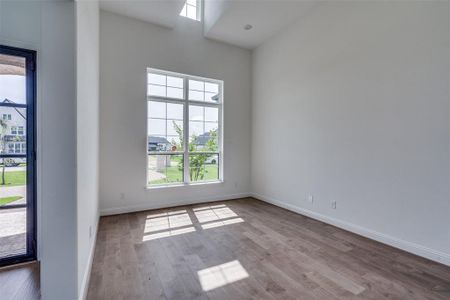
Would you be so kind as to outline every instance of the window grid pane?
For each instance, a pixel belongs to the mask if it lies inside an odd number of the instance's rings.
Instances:
[[[161,85],[165,86],[166,84],[166,78],[168,78],[164,75],[157,74],[151,73],[149,73],[148,78],[148,83],[151,84]]]
[[[197,19],[197,11],[196,7],[191,5],[187,4],[187,17],[195,20]]]
[[[182,142],[183,138],[183,116],[184,104],[164,103],[165,102],[148,101],[148,152],[172,152],[183,151],[184,147]]]
[[[148,96],[153,96],[166,98],[183,99],[184,97],[184,89],[183,78],[178,77],[174,76],[163,75],[154,73],[148,73],[147,82],[148,80],[148,93],[147,91]]]
[[[167,184],[182,183],[184,180],[183,155],[178,154],[172,155],[162,154],[164,155],[155,155],[153,154],[148,156],[148,183],[156,185],[159,184]]]
[[[189,121],[189,152],[218,152],[219,146],[218,134],[219,129],[218,125],[219,119],[219,109],[216,107],[208,107],[196,105],[189,105],[189,114],[190,112]]]
[[[220,99],[219,84],[205,81],[193,80],[189,80],[189,100],[211,102],[218,103]]]
[[[167,86],[172,87],[183,88],[183,79],[178,77],[167,76]]]
[[[212,181],[219,180],[219,154],[190,154],[189,156],[190,164],[190,168],[189,173],[191,182]]]

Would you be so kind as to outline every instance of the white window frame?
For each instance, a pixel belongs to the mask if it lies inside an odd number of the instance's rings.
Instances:
[[[148,82],[147,87],[146,103],[148,108],[148,102],[151,101],[166,103],[183,104],[183,133],[184,147],[183,151],[148,151],[149,137],[148,128],[146,131],[146,187],[151,189],[156,188],[195,185],[199,185],[224,182],[223,174],[224,174],[223,156],[224,158],[223,143],[223,81],[215,79],[207,78],[191,75],[162,70],[153,68],[147,68],[146,77],[150,73],[168,76],[178,77],[183,79],[183,99],[169,97],[155,96],[150,96],[148,92]],[[189,153],[189,104],[206,107],[213,107],[218,108],[218,151],[213,153],[218,155],[218,180],[200,181],[191,182],[189,171],[189,154],[195,154],[198,152]],[[148,177],[149,155],[173,155],[175,154],[183,155],[183,182],[159,184],[150,184]],[[219,85],[219,102],[189,100],[189,80],[194,80],[212,83]],[[147,128],[149,116],[147,107]],[[198,154],[202,154],[209,153],[199,151]]]
[[[196,0],[196,6],[195,4],[196,12],[196,19],[189,18],[187,12],[188,6],[194,6],[189,4],[188,4],[186,0],[183,7],[183,10],[186,6],[186,15],[183,15],[181,11],[179,15],[185,18],[195,21],[201,21],[202,19],[202,1],[200,0]]]

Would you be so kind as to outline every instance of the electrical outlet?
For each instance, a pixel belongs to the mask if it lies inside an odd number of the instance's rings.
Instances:
[[[89,238],[92,238],[92,226],[89,226]]]
[[[120,193],[120,199],[123,200],[125,199],[125,194],[124,193]]]
[[[337,205],[337,202],[333,200],[331,203],[332,208],[335,209],[336,209]]]
[[[314,199],[313,195],[309,195],[308,197],[308,201],[311,203],[315,202],[314,201]]]

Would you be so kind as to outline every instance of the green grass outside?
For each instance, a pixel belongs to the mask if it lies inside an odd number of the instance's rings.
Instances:
[[[1,172],[1,168],[0,170],[0,189],[1,187],[10,186],[15,186],[26,185],[26,172],[24,171],[19,171],[5,172],[5,185],[2,184]]]
[[[172,155],[171,158],[171,162],[181,163],[182,159],[182,155]]]
[[[0,198],[0,206],[5,205],[12,202],[19,200],[23,198],[22,196],[10,196],[12,197],[8,197]]]
[[[177,166],[172,166],[167,168],[166,178],[164,179],[155,180],[150,182],[153,185],[164,184],[175,183],[179,183],[183,182],[183,175],[181,171],[180,170],[179,171]],[[213,164],[209,165],[205,165],[205,175],[202,181],[207,181],[218,180],[218,165],[216,164]]]

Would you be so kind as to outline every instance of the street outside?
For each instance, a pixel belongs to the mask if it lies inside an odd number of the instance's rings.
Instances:
[[[0,257],[6,257],[15,255],[20,254],[24,254],[26,251],[26,208],[20,208],[17,209],[0,210]]]

